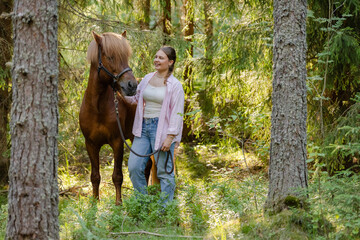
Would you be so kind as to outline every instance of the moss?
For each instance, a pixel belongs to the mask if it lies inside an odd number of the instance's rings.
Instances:
[[[294,196],[290,195],[289,195],[284,199],[284,203],[287,207],[294,208],[300,208],[302,205],[301,200],[298,198]]]
[[[287,196],[281,200],[276,201],[272,202],[267,201],[265,204],[264,208],[264,212],[270,216],[275,215],[287,209],[303,209],[308,210],[309,206],[306,200],[306,198],[300,196],[300,197],[295,196],[291,195]]]

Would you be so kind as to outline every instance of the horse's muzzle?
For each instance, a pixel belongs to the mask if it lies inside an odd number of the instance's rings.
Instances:
[[[123,93],[127,96],[132,96],[136,94],[137,87],[137,83],[136,81],[132,81],[130,80],[126,82],[119,84],[121,85],[121,89]]]

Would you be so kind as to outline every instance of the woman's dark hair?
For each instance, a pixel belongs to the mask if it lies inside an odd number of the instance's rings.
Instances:
[[[169,60],[173,60],[174,61],[172,65],[169,68],[169,75],[173,72],[175,63],[176,61],[176,53],[175,49],[169,46],[163,46],[163,47],[159,49],[161,50],[166,54],[169,59]]]

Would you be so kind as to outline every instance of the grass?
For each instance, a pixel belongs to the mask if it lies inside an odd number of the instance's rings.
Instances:
[[[161,207],[158,203],[160,196],[155,186],[150,188],[151,194],[141,199],[135,198],[132,189],[132,185],[127,172],[126,161],[123,168],[124,173],[123,194],[123,206],[114,206],[114,187],[111,181],[112,166],[107,159],[109,155],[106,150],[102,155],[106,156],[101,169],[102,182],[100,188],[100,202],[96,203],[88,197],[91,193],[91,185],[88,179],[89,172],[85,173],[86,177],[76,172],[71,172],[67,163],[60,170],[61,188],[69,190],[64,192],[67,197],[62,197],[60,203],[60,220],[61,230],[60,234],[62,239],[91,239],[116,238],[118,232],[130,232],[145,231],[167,235],[190,236],[199,236],[207,238],[225,235],[238,237],[241,232],[233,230],[232,225],[239,222],[238,219],[245,214],[256,211],[261,212],[261,208],[256,210],[252,185],[252,181],[257,182],[257,190],[263,202],[266,191],[266,178],[260,174],[255,178],[247,176],[240,169],[242,163],[237,160],[233,161],[229,167],[228,155],[220,156],[216,154],[216,150],[200,146],[182,146],[177,157],[177,179],[176,200],[161,214]],[[126,239],[142,239],[144,235],[134,234],[129,234]],[[158,239],[157,236],[145,235],[149,239]],[[244,178],[241,182],[235,179],[242,176]],[[82,186],[82,188],[74,188],[74,186]]]
[[[115,193],[111,178],[112,171],[111,156],[109,149],[102,151],[102,165],[101,170],[102,180],[100,188],[100,202],[94,201],[91,197],[92,188],[89,179],[89,165],[85,163],[77,167],[67,158],[59,169],[60,189],[61,194],[59,208],[60,235],[61,239],[167,239],[185,239],[180,236],[193,236],[193,239],[259,239],[360,239],[359,232],[360,223],[357,213],[360,208],[359,184],[360,177],[346,172],[330,178],[325,174],[312,179],[309,188],[309,206],[306,210],[290,209],[276,215],[263,214],[263,205],[266,197],[268,181],[266,171],[250,153],[246,155],[250,172],[245,168],[242,153],[235,149],[220,149],[216,146],[192,145],[182,145],[177,155],[177,187],[174,200],[164,212],[159,204],[160,194],[157,186],[151,186],[149,195],[136,198],[133,193],[131,182],[124,162],[123,205],[115,206]],[[5,237],[6,209],[6,197],[0,194],[0,237]],[[318,190],[319,180],[322,188]]]

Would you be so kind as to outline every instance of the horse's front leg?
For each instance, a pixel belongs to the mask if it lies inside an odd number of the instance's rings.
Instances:
[[[116,193],[116,200],[115,204],[119,206],[122,202],[121,193],[121,188],[123,181],[122,165],[123,159],[124,148],[123,144],[125,144],[121,141],[116,141],[115,143],[111,144],[114,154],[114,168],[112,178],[115,187]]]
[[[101,178],[99,168],[99,156],[100,146],[98,146],[90,141],[86,140],[85,142],[87,151],[90,159],[91,167],[91,181],[93,189],[93,197],[98,200],[99,198],[99,187]]]

